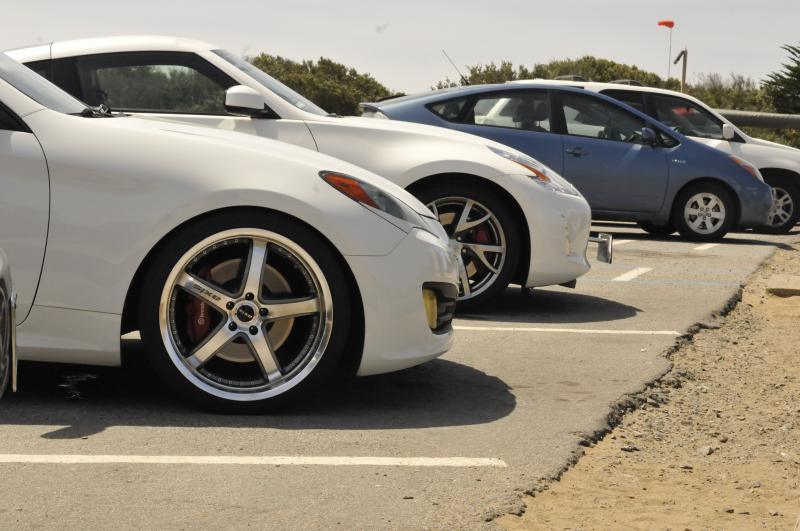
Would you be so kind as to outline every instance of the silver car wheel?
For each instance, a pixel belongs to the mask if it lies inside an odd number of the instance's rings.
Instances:
[[[789,191],[780,187],[773,187],[773,203],[769,214],[768,221],[768,226],[780,226],[788,222],[793,217],[795,206]]]
[[[684,207],[684,219],[693,232],[704,235],[712,234],[719,230],[725,221],[726,211],[724,204],[720,197],[712,193],[706,192],[702,192],[691,196]]]
[[[159,324],[163,342],[172,362],[191,383],[209,394],[229,400],[244,401],[260,400],[284,393],[305,379],[320,361],[330,340],[333,322],[332,298],[325,276],[319,266],[305,250],[289,239],[274,232],[254,228],[223,231],[203,240],[186,252],[171,270],[162,292],[159,309]]]
[[[460,254],[459,269],[460,281],[459,300],[467,300],[478,296],[490,288],[499,276],[505,262],[507,253],[505,234],[497,216],[484,205],[472,199],[461,197],[446,197],[433,201],[427,205],[438,217],[451,239],[451,244]]]

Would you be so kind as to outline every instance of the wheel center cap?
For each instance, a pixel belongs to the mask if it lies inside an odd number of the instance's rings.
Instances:
[[[251,322],[255,318],[256,312],[255,308],[249,304],[243,304],[237,308],[235,315],[237,319],[241,322],[246,323]]]

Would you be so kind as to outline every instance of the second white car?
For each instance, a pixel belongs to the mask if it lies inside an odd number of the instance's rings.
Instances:
[[[590,206],[572,185],[534,160],[513,149],[479,137],[428,126],[364,118],[334,116],[233,53],[207,43],[170,37],[145,36],[104,38],[57,42],[8,53],[90,105],[107,105],[113,110],[158,119],[242,132],[304,146],[347,161],[385,177],[414,194],[438,214],[462,260],[459,310],[475,309],[514,282],[528,288],[573,283],[591,268],[585,256],[590,225]]]

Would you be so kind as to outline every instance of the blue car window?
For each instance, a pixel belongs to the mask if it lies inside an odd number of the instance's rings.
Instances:
[[[450,121],[457,121],[461,114],[467,101],[466,97],[456,100],[452,100],[435,104],[430,106],[430,110],[444,119]]]
[[[561,97],[567,134],[628,143],[642,143],[642,130],[645,126],[645,122],[638,117],[611,103],[597,97],[587,96],[565,92],[561,92]]]
[[[466,112],[459,112],[460,121],[467,124],[494,127],[498,127],[539,132],[551,132],[551,113],[549,95],[545,92],[531,92],[511,91],[500,93],[494,93],[479,97],[473,101],[471,108]]]

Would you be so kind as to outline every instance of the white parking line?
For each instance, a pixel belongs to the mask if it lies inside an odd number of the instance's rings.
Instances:
[[[620,240],[614,240],[613,242],[613,246],[618,246],[627,244],[632,242],[635,240],[626,239],[622,239]]]
[[[470,326],[453,326],[453,330],[470,331],[491,331],[514,332],[545,332],[562,333],[585,334],[607,334],[630,335],[662,335],[677,336],[682,335],[680,332],[663,330],[664,331],[630,330],[596,329],[545,328],[525,327],[492,327]]]
[[[144,455],[56,455],[0,454],[0,463],[39,464],[132,464],[155,465],[271,465],[275,466],[296,465],[348,466],[428,467],[497,467],[504,468],[508,466],[502,459],[492,458],[442,457],[438,458],[422,457],[355,457],[333,456],[174,456]]]
[[[718,243],[708,243],[696,247],[692,250],[697,251],[703,251],[711,249],[719,245]]]
[[[653,270],[652,268],[640,267],[641,268],[636,268],[613,279],[613,281],[620,282],[626,282],[634,279]]]

